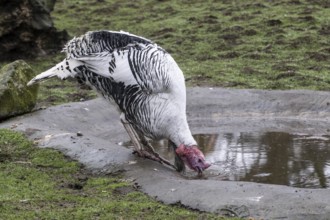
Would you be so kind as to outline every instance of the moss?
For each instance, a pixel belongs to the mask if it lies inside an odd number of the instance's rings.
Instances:
[[[38,85],[29,87],[26,86],[26,83],[33,77],[34,73],[31,67],[25,62],[21,60],[19,60],[12,63],[6,65],[1,69],[0,74],[0,120],[8,117],[28,112],[32,110],[35,105],[37,97],[38,89]]]

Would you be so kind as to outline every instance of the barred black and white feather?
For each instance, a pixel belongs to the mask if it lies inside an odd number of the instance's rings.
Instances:
[[[56,76],[62,79],[69,77],[73,77],[95,89],[99,93],[108,100],[116,105],[127,121],[133,125],[136,129],[146,136],[155,139],[168,138],[177,145],[183,144],[190,145],[195,145],[196,143],[192,136],[187,123],[186,116],[186,93],[184,78],[182,72],[170,54],[156,44],[147,39],[124,32],[104,31],[97,31],[93,32],[89,32],[68,42],[63,50],[66,54],[66,58],[54,67],[38,75],[29,82],[28,85]]]

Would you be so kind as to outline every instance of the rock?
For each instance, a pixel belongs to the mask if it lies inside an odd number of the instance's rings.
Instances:
[[[53,9],[56,0],[0,0],[0,60],[12,60],[37,57],[38,56],[57,52],[61,49],[68,38],[68,35],[66,31],[57,31],[53,24],[50,13]]]
[[[33,109],[36,103],[37,96],[38,90],[38,85],[36,85],[29,87],[26,86],[27,82],[35,75],[33,70],[27,63],[22,60],[19,60],[4,66],[0,71],[0,120],[2,120],[14,116],[29,112]]]

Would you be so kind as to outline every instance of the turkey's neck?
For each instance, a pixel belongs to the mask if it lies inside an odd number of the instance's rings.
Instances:
[[[181,144],[183,144],[187,146],[197,145],[196,141],[195,140],[192,135],[185,117],[184,118],[180,120],[179,126],[178,126],[170,131],[170,133],[169,137],[172,142],[177,146],[178,146]]]
[[[186,113],[186,90],[184,78],[182,72],[172,57],[172,61],[170,67],[168,71],[172,73],[171,76],[172,77],[170,90],[171,98],[170,97],[171,102],[171,106],[168,106],[168,113],[172,117],[168,117],[169,121],[167,121],[168,127],[167,133],[170,140],[177,146],[181,144],[188,145],[186,146],[196,145],[196,142],[192,135],[187,122]]]

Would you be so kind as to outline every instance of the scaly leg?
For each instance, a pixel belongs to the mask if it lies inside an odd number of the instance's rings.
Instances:
[[[160,163],[163,163],[172,167],[176,169],[174,165],[173,165],[167,160],[163,158],[157,153],[155,152],[153,148],[144,137],[143,135],[139,135],[130,123],[126,122],[123,118],[121,121],[132,141],[135,149],[135,152],[141,157],[147,158],[152,160],[157,161]]]
[[[146,150],[147,151],[156,157],[160,162],[172,167],[175,169],[177,168],[167,160],[164,158],[163,158],[156,152],[155,151],[151,144],[148,142],[144,136],[144,135],[141,134],[137,132],[137,134],[138,134],[141,141],[141,142],[145,148]]]
[[[135,152],[139,154],[138,155],[142,157],[143,156],[142,149],[143,151],[143,147],[140,142],[138,138],[138,136],[135,131],[129,123],[122,119],[121,120],[121,121],[125,129],[130,137],[132,142],[133,142],[133,145],[135,149]]]

